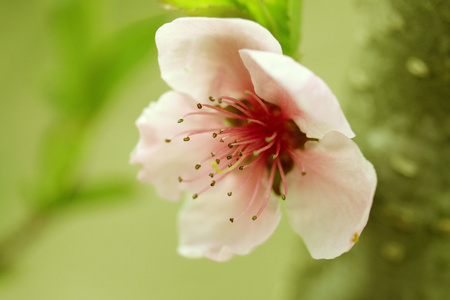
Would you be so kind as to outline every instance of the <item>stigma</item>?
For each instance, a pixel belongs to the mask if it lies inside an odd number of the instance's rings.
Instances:
[[[268,203],[271,191],[285,201],[288,195],[288,187],[285,176],[295,167],[300,168],[302,176],[307,174],[297,150],[303,150],[307,141],[317,141],[306,136],[289,116],[289,112],[285,111],[280,107],[262,99],[252,92],[245,91],[246,98],[242,99],[224,96],[219,98],[209,97],[205,103],[197,103],[195,111],[186,114],[178,119],[179,126],[183,126],[183,122],[191,116],[212,116],[220,119],[222,127],[218,128],[202,128],[180,132],[174,136],[164,139],[168,143],[174,139],[179,138],[189,143],[191,136],[199,134],[208,134],[212,142],[204,147],[210,147],[210,155],[198,158],[198,162],[193,167],[199,175],[194,178],[186,178],[178,177],[178,183],[194,181],[204,177],[210,177],[210,183],[192,195],[192,199],[198,198],[205,192],[219,185],[224,178],[235,172],[241,172],[247,169],[263,170],[264,171],[247,172],[241,185],[226,193],[225,197],[231,197],[238,190],[245,187],[251,179],[256,179],[256,186],[250,199],[245,199],[246,203],[245,209],[237,216],[230,216],[229,221],[235,223],[252,209],[263,181],[267,180],[268,184],[264,188],[263,201],[258,210],[253,212],[251,218],[254,222],[260,217]]]

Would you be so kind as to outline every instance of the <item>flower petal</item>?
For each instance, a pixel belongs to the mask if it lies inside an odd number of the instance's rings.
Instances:
[[[354,134],[344,115],[336,98],[327,85],[321,79],[308,69],[289,57],[275,53],[251,50],[241,50],[240,53],[243,61],[250,74],[256,94],[265,100],[281,107],[285,111],[289,112],[292,118],[303,132],[309,137],[321,139],[327,132],[334,131],[338,131],[350,138],[354,136]]]
[[[131,156],[130,163],[139,164],[143,167],[137,177],[142,181],[154,185],[159,195],[167,200],[178,200],[181,196],[181,191],[190,188],[187,184],[178,182],[178,177],[191,178],[197,176],[195,166],[203,157],[210,157],[210,150],[203,146],[210,142],[211,135],[203,134],[192,136],[189,142],[183,141],[184,136],[174,137],[170,143],[166,143],[165,139],[170,138],[180,132],[202,128],[213,128],[221,126],[219,120],[206,116],[190,116],[182,123],[178,125],[177,120],[187,113],[197,110],[196,102],[184,93],[168,92],[161,96],[157,102],[152,102],[149,107],[145,109],[136,123],[140,133],[140,139]],[[200,180],[197,184],[209,184]]]
[[[162,26],[156,33],[156,42],[159,54],[159,61],[162,77],[174,90],[186,93],[198,100],[202,101],[210,96],[218,97],[222,96],[241,97],[245,90],[252,90],[251,80],[237,50],[245,48],[281,53],[281,47],[277,40],[263,27],[252,21],[240,19],[207,18],[196,17],[194,18],[180,18]]]
[[[312,256],[317,259],[322,258],[330,259],[338,256],[347,251],[353,246],[367,222],[376,186],[376,176],[373,166],[363,156],[355,143],[338,132],[330,132],[319,142],[306,142],[306,150],[298,153],[307,174],[303,177],[299,168],[288,175],[289,191],[286,208],[291,224],[295,230],[303,239]]]
[[[263,184],[257,188],[257,181],[261,176],[253,176],[241,189],[235,191],[245,180],[253,170],[247,171],[245,170],[236,174],[231,174],[218,184],[194,200],[188,198],[179,216],[179,227],[180,241],[178,252],[182,255],[193,258],[204,257],[217,261],[225,261],[236,255],[244,255],[249,253],[257,246],[267,240],[272,234],[280,221],[281,215],[278,201],[271,196],[267,206],[257,220],[253,221],[252,217],[262,205],[264,190]],[[244,211],[255,190],[257,194],[254,203],[246,213],[240,218],[231,223],[229,219],[238,216]],[[232,197],[227,196],[228,191],[233,191]]]

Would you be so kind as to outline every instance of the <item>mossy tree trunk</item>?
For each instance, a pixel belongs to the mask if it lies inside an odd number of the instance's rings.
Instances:
[[[298,266],[294,299],[309,300],[384,300],[389,299],[404,300],[441,300],[450,298],[450,0],[360,0],[355,2],[359,9],[361,23],[357,30],[359,46],[357,58],[350,75],[347,115],[357,135],[356,141],[377,170],[379,183],[369,222],[358,244],[348,253],[332,261],[309,261]]]

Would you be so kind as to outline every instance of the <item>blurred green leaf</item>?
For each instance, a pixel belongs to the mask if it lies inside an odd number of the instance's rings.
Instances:
[[[288,0],[287,12],[288,20],[288,29],[290,34],[289,43],[290,44],[289,49],[290,56],[299,61],[301,57],[301,54],[299,50],[301,39],[301,28],[302,14],[303,0]]]
[[[84,148],[84,137],[86,133],[86,126],[71,119],[66,118],[62,118],[57,120],[53,123],[52,127],[48,129],[42,140],[39,156],[40,159],[38,168],[39,172],[38,180],[35,187],[35,198],[30,199],[36,201],[35,206],[40,207],[52,206],[56,203],[66,201],[72,197],[77,193],[78,178],[80,178],[80,170],[79,165]]]
[[[87,69],[86,86],[88,93],[85,105],[89,105],[92,112],[97,111],[104,103],[115,89],[126,79],[127,75],[137,67],[147,57],[156,56],[156,47],[154,38],[157,29],[168,20],[166,16],[157,16],[140,21],[131,25],[117,33],[110,39],[101,44],[92,56],[91,61]]]
[[[50,18],[51,31],[53,35],[58,62],[58,69],[52,86],[51,99],[53,104],[67,117],[78,119],[83,122],[89,120],[112,98],[111,94],[144,59],[156,53],[154,38],[157,28],[169,20],[167,16],[157,16],[136,22],[114,33],[106,38],[96,31],[100,26],[98,24],[100,15],[97,11],[100,5],[97,1],[75,0],[68,0],[64,1],[55,1]]]
[[[265,27],[272,33],[282,46],[284,53],[297,59],[299,58],[298,50],[300,39],[301,13],[302,0],[201,0],[197,1],[193,0],[160,0],[166,9],[176,11],[191,16],[224,17],[236,17],[248,19],[255,21]]]
[[[99,181],[87,182],[75,197],[72,197],[68,202],[75,204],[87,204],[91,205],[102,204],[107,204],[113,201],[120,202],[118,201],[128,200],[135,190],[133,189],[136,185],[136,181],[132,181],[128,178],[119,178],[110,178],[112,179],[103,178]]]

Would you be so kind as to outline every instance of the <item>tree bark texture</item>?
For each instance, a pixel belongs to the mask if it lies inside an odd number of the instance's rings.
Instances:
[[[346,113],[357,135],[356,141],[377,170],[378,186],[369,222],[358,243],[350,252],[332,261],[310,261],[299,264],[295,281],[295,299],[308,300],[385,300],[389,299],[406,300],[441,300],[450,298],[450,0],[360,0],[355,2],[359,10],[361,25],[357,28],[358,52],[355,63],[349,75],[349,98]]]

